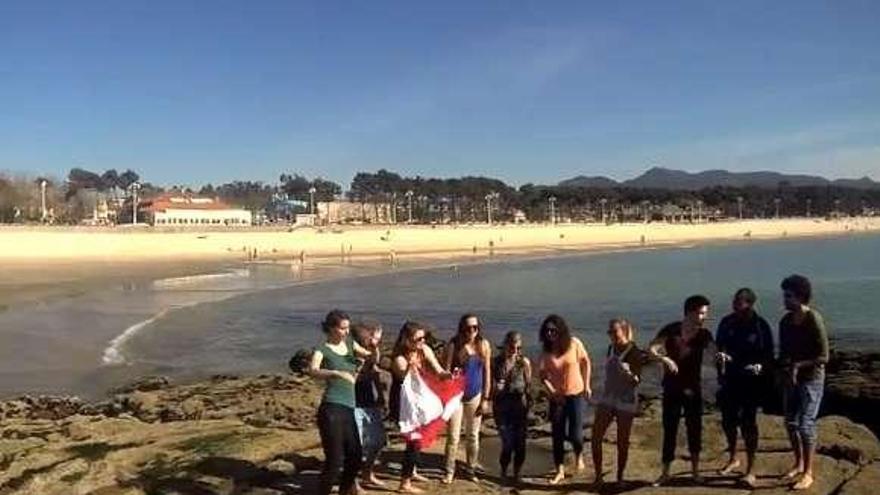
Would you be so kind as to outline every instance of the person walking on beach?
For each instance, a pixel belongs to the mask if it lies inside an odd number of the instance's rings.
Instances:
[[[549,413],[552,430],[553,458],[556,471],[550,483],[556,485],[565,479],[564,458],[566,440],[571,443],[576,460],[577,471],[584,471],[584,461],[582,456],[583,446],[583,423],[586,404],[592,397],[591,382],[591,365],[588,353],[582,342],[571,335],[568,325],[562,317],[554,314],[545,318],[541,325],[539,334],[543,349],[539,364],[541,380],[550,398]]]
[[[376,477],[374,469],[377,460],[387,441],[383,422],[384,416],[384,392],[380,376],[381,372],[377,359],[383,331],[381,324],[377,322],[360,322],[355,325],[355,339],[360,345],[374,354],[367,358],[362,365],[355,384],[355,392],[356,404],[355,414],[364,456],[364,461],[361,476],[362,484],[382,488],[386,484]]]
[[[649,347],[649,352],[663,363],[666,371],[662,381],[662,423],[663,427],[662,458],[662,473],[653,485],[658,486],[666,483],[670,478],[670,466],[675,457],[678,430],[682,414],[685,420],[688,448],[690,453],[693,481],[700,484],[704,481],[699,472],[699,465],[702,442],[702,421],[703,407],[701,371],[704,352],[714,344],[711,332],[705,328],[705,322],[709,311],[710,301],[703,295],[695,295],[686,299],[684,306],[684,319],[667,325],[661,329]]]
[[[753,309],[758,296],[749,288],[742,288],[735,293],[732,304],[733,312],[722,319],[717,329],[715,341],[719,352],[718,369],[719,389],[717,397],[722,416],[722,426],[726,437],[729,456],[727,463],[720,471],[720,475],[731,475],[740,465],[736,453],[738,430],[741,430],[747,453],[746,469],[742,481],[751,488],[757,484],[753,470],[759,435],[756,417],[758,407],[763,395],[767,391],[766,378],[774,359],[774,349],[773,336],[768,322]]]
[[[813,463],[817,438],[816,421],[824,391],[825,367],[829,359],[829,341],[823,318],[810,304],[812,299],[812,284],[805,276],[791,275],[783,280],[781,284],[786,312],[779,324],[779,337],[780,341],[779,358],[780,365],[787,371],[787,379],[784,387],[783,406],[786,426],[791,441],[794,457],[794,466],[783,478],[794,482],[792,490],[806,490],[814,484]]]
[[[441,366],[434,353],[426,343],[426,327],[418,322],[408,321],[402,326],[394,348],[392,366],[393,380],[390,396],[390,418],[400,423],[402,411],[411,411],[417,409],[419,404],[410,402],[419,401],[417,396],[403,392],[403,385],[409,373],[416,373],[429,372],[442,379],[448,379],[453,376]],[[402,467],[399,493],[423,493],[423,490],[413,485],[413,480],[426,480],[416,473],[419,454],[423,443],[417,439],[407,440]]]
[[[446,473],[443,482],[448,485],[454,480],[458,450],[462,427],[464,427],[467,474],[471,480],[476,480],[479,455],[479,437],[482,416],[489,408],[491,385],[491,345],[481,334],[481,322],[475,314],[464,314],[459,320],[457,333],[448,343],[444,352],[444,367],[454,373],[462,373],[465,377],[465,389],[461,407],[450,419],[447,432],[445,453]]]
[[[622,483],[627,462],[632,425],[638,410],[638,387],[641,380],[640,376],[642,367],[646,360],[646,354],[638,348],[634,340],[634,328],[626,319],[612,319],[609,324],[607,333],[610,341],[604,367],[604,385],[596,400],[597,407],[592,429],[591,444],[596,486],[603,482],[603,453],[602,446],[606,432],[612,421],[617,420],[617,482]]]
[[[317,423],[325,458],[320,480],[319,493],[323,495],[331,493],[332,488],[338,477],[339,493],[345,495],[360,493],[355,481],[362,464],[362,449],[355,417],[355,389],[356,375],[360,366],[359,358],[367,358],[379,351],[372,353],[350,339],[350,317],[339,309],[328,312],[321,326],[326,336],[326,341],[313,352],[308,372],[312,378],[325,381],[325,388],[317,415]]]
[[[501,438],[502,446],[499,460],[502,476],[507,479],[509,466],[513,459],[513,480],[517,483],[521,481],[521,469],[525,461],[528,420],[528,412],[531,405],[531,394],[532,366],[530,361],[522,352],[522,335],[518,332],[512,331],[507,333],[501,346],[503,351],[493,359],[492,374],[494,378],[493,395],[493,416]]]

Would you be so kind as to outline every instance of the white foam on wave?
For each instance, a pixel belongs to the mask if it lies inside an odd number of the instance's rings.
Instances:
[[[168,278],[156,280],[152,282],[153,288],[160,289],[194,285],[207,282],[226,279],[245,278],[249,276],[250,272],[246,269],[236,269],[225,272],[194,275]]]
[[[128,327],[120,334],[111,340],[108,346],[104,349],[101,362],[104,365],[112,366],[126,364],[126,359],[121,349],[124,344],[141,330],[164,316],[170,309],[166,308],[151,317]]]

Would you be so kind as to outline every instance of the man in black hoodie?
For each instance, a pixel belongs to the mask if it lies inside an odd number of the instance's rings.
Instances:
[[[746,471],[742,479],[747,485],[754,486],[756,481],[753,471],[755,454],[758,441],[757,410],[766,388],[764,384],[774,357],[774,347],[771,329],[767,321],[755,312],[754,307],[757,297],[750,288],[741,288],[735,294],[733,300],[733,312],[722,319],[717,329],[716,342],[719,352],[718,366],[719,385],[718,400],[722,413],[722,424],[728,443],[729,461],[719,473],[726,475],[732,474],[741,464],[736,457],[737,432],[741,430],[747,453]]]

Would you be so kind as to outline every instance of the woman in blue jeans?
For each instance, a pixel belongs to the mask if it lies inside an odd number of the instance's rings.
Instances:
[[[577,471],[583,471],[585,467],[583,456],[583,424],[586,405],[592,396],[591,381],[591,365],[588,353],[582,342],[571,334],[569,327],[563,318],[557,315],[549,315],[542,323],[539,334],[543,349],[539,364],[541,379],[545,389],[550,398],[549,413],[552,430],[553,456],[556,472],[549,484],[556,485],[565,479],[564,461],[566,440],[570,443],[575,457]]]
[[[793,275],[783,280],[781,286],[787,312],[779,323],[780,363],[787,373],[783,402],[786,426],[791,442],[794,455],[794,466],[783,478],[792,482],[792,490],[804,490],[810,488],[814,482],[813,462],[817,438],[816,421],[824,391],[825,367],[829,358],[829,343],[823,317],[810,306],[812,295],[811,283],[807,278],[799,275]]]

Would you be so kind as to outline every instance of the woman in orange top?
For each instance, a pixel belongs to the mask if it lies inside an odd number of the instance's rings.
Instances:
[[[542,382],[550,397],[550,416],[552,427],[553,454],[556,473],[550,483],[556,485],[565,478],[564,465],[565,443],[566,439],[571,443],[576,459],[578,472],[584,469],[584,461],[582,456],[584,409],[592,394],[590,382],[591,372],[591,363],[586,349],[580,340],[571,336],[569,328],[564,319],[557,315],[549,315],[541,325],[540,334],[543,350],[539,365]]]

